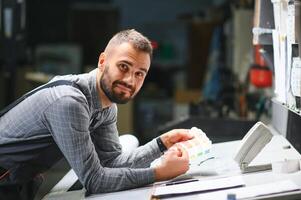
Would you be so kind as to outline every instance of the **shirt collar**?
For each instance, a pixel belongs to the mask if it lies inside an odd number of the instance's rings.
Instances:
[[[102,109],[102,106],[100,101],[98,97],[97,84],[97,70],[99,69],[95,69],[90,72],[89,73],[90,77],[89,75],[89,86],[91,90],[91,96],[92,106],[93,110],[98,110]]]

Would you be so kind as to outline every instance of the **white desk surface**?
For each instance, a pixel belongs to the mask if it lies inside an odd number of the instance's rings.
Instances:
[[[220,176],[228,176],[241,174],[237,164],[231,159],[235,153],[240,141],[232,141],[230,142],[226,142],[213,144],[211,153],[216,158],[207,161],[198,168],[193,168],[184,176],[188,176],[192,175],[200,179],[209,179],[216,178]],[[149,200],[155,188],[154,184],[150,186],[123,191],[110,193],[92,195],[84,198],[84,192],[79,191],[67,192],[63,191],[61,185],[59,190],[53,190],[43,199],[70,199],[70,194],[73,200],[74,199],[103,200],[124,199],[122,200],[131,199],[137,199],[141,200],[145,199]],[[254,160],[251,164],[265,164],[283,160],[286,159],[301,159],[301,155],[291,145],[283,136],[275,135],[271,141]],[[293,173],[276,173],[272,171],[266,171],[264,172],[260,172],[244,174],[242,176],[247,186],[257,185],[287,179],[291,180],[301,188],[301,171]],[[181,199],[185,200],[190,199],[198,199],[198,194],[190,195],[173,198],[171,199]],[[270,196],[274,199],[277,197],[281,199],[293,199],[289,196],[273,195],[275,196]],[[301,192],[293,192],[295,193],[301,197]],[[66,186],[66,180],[62,181]],[[215,173],[218,175],[209,175]],[[261,200],[262,198],[256,198]],[[265,199],[269,199],[266,196]],[[74,176],[71,172],[70,174]]]

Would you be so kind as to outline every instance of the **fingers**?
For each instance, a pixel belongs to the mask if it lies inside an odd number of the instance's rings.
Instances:
[[[181,157],[182,155],[181,149],[180,151],[176,146],[172,146],[167,152],[166,151],[164,155],[166,156],[170,156]]]
[[[178,148],[181,153],[181,157],[183,157],[185,159],[189,159],[189,154],[187,150],[180,145],[177,145]]]
[[[183,173],[187,171],[189,168],[189,155],[186,149],[179,145],[177,145],[177,148],[181,155],[181,156],[178,157],[179,160],[181,160],[183,171],[182,171]]]
[[[172,136],[170,138],[173,143],[184,141],[194,138],[194,135],[189,132],[189,129],[175,129],[171,131]]]
[[[177,144],[173,146],[165,153],[168,154],[175,155],[180,158],[185,159],[189,159],[189,154],[187,150],[180,145],[177,145]]]
[[[177,145],[174,145],[167,151],[164,154],[162,162],[155,170],[155,174],[156,180],[166,180],[172,178],[173,178],[186,172],[189,170],[189,159],[187,151],[182,147]]]
[[[191,134],[189,131],[189,129],[174,129],[160,136],[163,143],[167,148],[168,149],[175,144],[179,142],[186,141],[194,138],[194,134]]]

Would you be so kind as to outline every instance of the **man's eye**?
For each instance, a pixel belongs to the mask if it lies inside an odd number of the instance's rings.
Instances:
[[[124,64],[120,64],[119,67],[122,71],[126,71],[128,68],[128,66]]]
[[[140,78],[143,78],[145,75],[145,73],[141,72],[136,72],[136,76]]]

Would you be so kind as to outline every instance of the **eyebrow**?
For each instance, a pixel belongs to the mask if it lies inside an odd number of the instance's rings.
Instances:
[[[131,62],[124,60],[122,61],[120,61],[127,64],[132,67],[133,66],[132,62]],[[140,67],[139,69],[145,72],[146,73],[148,73],[148,71],[144,68]]]

